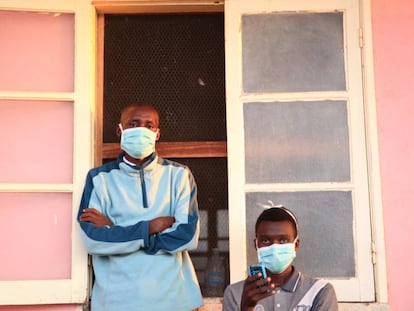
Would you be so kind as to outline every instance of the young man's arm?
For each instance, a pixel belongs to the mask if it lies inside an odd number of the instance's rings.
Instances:
[[[110,255],[130,253],[136,251],[149,245],[149,239],[150,221],[141,221],[133,225],[124,227],[118,226],[111,226],[112,221],[105,216],[102,211],[103,199],[98,197],[94,188],[93,179],[96,174],[97,170],[91,170],[87,175],[84,189],[77,218],[81,229],[81,236],[87,252],[94,255]]]
[[[197,187],[193,176],[191,172],[188,168],[182,168],[175,177],[174,182],[172,185],[173,189],[165,189],[165,191],[175,191],[174,198],[175,196],[174,208],[173,206],[175,222],[171,227],[156,234],[150,235],[149,240],[149,246],[144,249],[149,254],[154,254],[160,251],[164,251],[174,253],[185,250],[191,250],[197,248],[199,232],[200,232],[199,223],[200,225],[197,197]]]
[[[111,220],[104,215],[105,199],[98,196],[95,190],[93,180],[100,170],[92,169],[87,176],[78,214],[78,221],[80,225],[82,238],[88,253],[98,255],[110,255],[130,253],[141,249],[150,254],[154,254],[160,250],[175,252],[186,249],[193,249],[197,247],[199,228],[199,219],[197,197],[197,188],[193,176],[189,170],[183,168],[176,177],[177,181],[173,185],[174,189],[165,189],[166,192],[175,191],[175,214],[171,216],[161,216],[150,220],[140,221],[133,225],[127,226],[114,226]]]
[[[79,218],[82,222],[89,222],[98,227],[113,227],[114,225],[112,221],[102,213],[96,209],[92,208],[85,208]],[[149,228],[149,235],[155,234],[160,232],[172,226],[175,221],[175,218],[170,216],[162,216],[154,219],[150,221]]]

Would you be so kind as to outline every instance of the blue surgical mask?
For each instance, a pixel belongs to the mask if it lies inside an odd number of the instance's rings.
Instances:
[[[274,273],[278,274],[284,272],[294,260],[296,256],[295,245],[296,240],[292,243],[278,244],[276,243],[269,246],[257,248],[257,253],[259,262],[263,264],[267,269]]]
[[[145,127],[138,127],[130,128],[123,130],[121,124],[118,124],[122,132],[121,139],[121,149],[123,150],[132,157],[137,159],[141,159],[146,157],[152,154],[155,150],[155,144],[157,133]]]

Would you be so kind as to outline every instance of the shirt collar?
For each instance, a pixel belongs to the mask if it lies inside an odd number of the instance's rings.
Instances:
[[[286,291],[293,292],[295,292],[301,277],[301,273],[293,266],[292,265],[293,270],[291,275],[287,282],[281,286],[282,289]]]
[[[152,153],[149,157],[142,165],[138,166],[135,164],[127,160],[123,151],[119,156],[118,159],[125,163],[129,166],[136,169],[141,169],[149,166],[154,160],[157,156],[157,153],[155,152]]]

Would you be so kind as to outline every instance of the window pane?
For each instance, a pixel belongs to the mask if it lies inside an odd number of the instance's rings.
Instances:
[[[0,183],[72,183],[73,145],[73,102],[20,101],[0,100],[0,141],[2,145],[2,151],[0,155]]]
[[[1,70],[0,79],[0,90],[9,91],[73,91],[74,79],[74,14],[20,12],[0,11],[0,66]]]
[[[246,15],[242,17],[243,91],[248,92],[288,92],[342,90],[346,89],[344,65],[343,20],[343,13],[300,13],[293,14],[279,13],[260,15]]]
[[[30,280],[71,279],[71,251],[72,197],[69,193],[0,193],[0,217],[3,221],[0,227],[0,239],[2,263],[0,267],[0,280]]]
[[[244,106],[245,132],[246,181],[248,183],[295,182],[318,182],[349,181],[350,175],[349,141],[347,115],[347,105],[345,101],[321,101],[319,102],[299,102],[247,103]]]
[[[275,204],[281,204],[293,211],[298,219],[300,246],[294,264],[303,272],[318,277],[355,277],[355,271],[353,224],[352,192],[328,191],[326,192],[302,192],[280,193],[247,193],[246,198],[247,254],[248,263],[257,263],[257,257],[253,242],[255,235],[254,231],[256,219],[263,210],[259,203],[268,204],[269,199]]]

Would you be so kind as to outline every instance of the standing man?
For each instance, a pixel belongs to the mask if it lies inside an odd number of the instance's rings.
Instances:
[[[268,311],[272,310],[291,311],[338,311],[336,294],[331,284],[303,274],[295,268],[292,264],[300,244],[298,236],[298,224],[295,216],[291,211],[281,206],[274,206],[263,211],[256,221],[255,231],[256,235],[255,243],[259,262],[265,267],[266,278],[262,279],[262,273],[251,276],[242,281],[228,286],[225,291],[224,296],[223,311]]]
[[[197,188],[192,174],[188,167],[159,157],[155,150],[155,142],[160,138],[159,121],[159,114],[150,104],[131,104],[122,110],[119,126],[117,130],[123,152],[118,156],[117,160],[92,169],[88,172],[78,215],[83,242],[88,252],[92,256],[95,279],[92,294],[92,311],[134,311],[138,310],[165,311],[169,310],[188,311],[200,307],[203,303],[198,281],[188,251],[197,248],[199,232],[199,215],[197,197]]]

